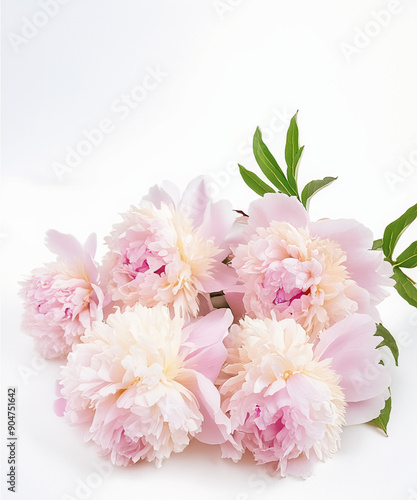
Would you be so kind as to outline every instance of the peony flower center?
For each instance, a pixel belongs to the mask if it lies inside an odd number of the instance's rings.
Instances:
[[[287,381],[290,376],[293,375],[293,371],[291,370],[286,370],[281,374],[283,375],[281,375],[285,382],[286,381]]]
[[[294,299],[295,300],[301,298],[302,295],[308,294],[309,290],[309,288],[305,293],[302,289],[296,288],[293,289],[288,293],[287,294],[283,288],[279,288],[276,293],[275,300],[274,298],[273,303],[274,305],[281,304],[286,303],[284,304],[290,305]]]
[[[139,248],[134,247],[127,249],[123,256],[122,269],[133,279],[135,279],[137,275],[149,272],[154,273],[160,276],[165,272],[166,263],[157,253],[153,252],[144,244]]]

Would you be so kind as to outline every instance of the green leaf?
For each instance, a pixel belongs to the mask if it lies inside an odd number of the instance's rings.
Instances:
[[[275,191],[268,185],[263,181],[254,173],[246,169],[246,168],[239,164],[239,170],[242,177],[245,183],[254,191],[259,195],[263,196],[267,193],[274,193]]]
[[[413,268],[417,266],[417,241],[415,241],[405,250],[398,257],[395,262],[395,266],[406,268]]]
[[[386,400],[384,408],[381,410],[380,415],[376,418],[370,421],[369,424],[370,424],[379,428],[383,430],[383,431],[388,437],[387,430],[387,426],[390,418],[391,408],[391,397],[390,397]]]
[[[289,184],[282,170],[269,150],[262,140],[262,135],[258,126],[253,137],[253,150],[256,161],[264,174],[272,183],[275,186],[283,193],[292,196],[297,194]]]
[[[307,204],[310,198],[316,193],[337,179],[333,177],[326,177],[321,180],[314,180],[308,183],[304,188],[301,194],[301,200],[305,208],[307,208]]]
[[[294,171],[296,174],[296,169],[300,160],[302,154],[304,149],[304,146],[300,147],[294,158]]]
[[[381,323],[377,324],[377,329],[375,335],[383,338],[382,342],[376,348],[384,347],[382,346],[387,346],[390,350],[394,358],[396,366],[398,366],[398,362],[399,352],[397,344],[394,338],[388,330],[387,330]]]
[[[377,250],[382,249],[382,239],[378,239],[373,242],[372,250]]]
[[[393,271],[394,271],[393,277],[396,282],[395,287],[399,294],[412,306],[417,307],[417,289],[412,280],[401,271],[398,267],[394,267]]]
[[[299,147],[299,134],[297,122],[297,118],[298,110],[291,119],[286,138],[285,155],[285,159],[288,167],[292,167],[294,164],[294,160],[295,156],[300,148]]]
[[[287,166],[287,176],[289,183],[294,190],[298,193],[297,182],[297,166],[302,153],[303,148],[299,148],[299,132],[297,122],[297,118],[298,110],[295,115],[291,119],[286,138],[285,154],[285,158]]]
[[[386,257],[391,260],[396,245],[401,235],[408,226],[416,219],[417,215],[417,204],[410,208],[400,217],[391,223],[387,226],[384,232],[383,239],[383,251]]]
[[[294,190],[298,193],[298,187],[297,183],[298,173],[298,167],[300,159],[304,149],[303,145],[298,151],[295,156],[294,161],[294,166],[293,171],[289,166],[287,169],[287,176],[289,183]]]

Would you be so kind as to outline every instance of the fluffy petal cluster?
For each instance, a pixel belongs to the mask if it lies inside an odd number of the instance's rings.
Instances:
[[[57,255],[57,260],[38,269],[34,270],[31,277],[23,283],[21,294],[24,300],[24,310],[23,327],[27,333],[35,338],[38,350],[46,358],[56,358],[68,354],[74,342],[78,342],[80,337],[93,321],[102,318],[103,293],[98,284],[98,272],[94,260],[96,241],[95,235],[91,235],[83,247],[74,237],[53,231],[49,231],[47,235],[47,247]]]
[[[375,307],[386,295],[383,286],[393,283],[389,278],[392,273],[391,266],[383,260],[382,252],[370,250],[373,240],[371,231],[354,220],[322,220],[310,223],[306,210],[297,199],[281,194],[267,194],[250,205],[247,225],[241,242],[235,250],[232,265],[239,277],[239,285],[229,291],[228,300],[239,318],[245,313],[253,317],[271,317],[272,311],[277,319],[294,318],[314,338],[319,332],[355,312],[371,314],[377,321],[378,313]]]
[[[223,290],[236,282],[235,274],[222,262],[231,250],[225,242],[235,218],[231,206],[227,201],[212,203],[207,193],[205,182],[202,178],[198,178],[189,184],[181,199],[175,193],[171,195],[167,190],[157,187],[152,188],[148,196],[144,198],[139,206],[122,215],[124,221],[117,224],[107,242],[110,250],[105,258],[104,273],[107,277],[108,287],[114,301],[121,301],[125,305],[133,305],[137,302],[150,307],[160,303],[169,306],[176,314],[188,318],[197,316],[201,309],[200,302],[205,300],[209,306],[209,293]]]
[[[380,357],[376,348],[381,339],[374,336],[375,325],[371,318],[365,315],[354,315],[332,327],[315,348],[305,330],[293,320],[257,319],[246,318],[237,325],[233,325],[228,339],[229,355],[222,376],[223,382],[220,388],[223,399],[222,408],[230,418],[236,446],[229,444],[223,445],[224,456],[238,460],[246,448],[252,452],[256,461],[261,464],[268,464],[274,473],[284,476],[288,474],[305,477],[311,475],[316,462],[324,460],[338,449],[342,427],[346,420],[350,423],[366,422],[377,416],[384,405],[389,383],[389,376],[385,368],[378,364]]]
[[[152,309],[138,304],[134,307],[110,315],[106,322],[95,322],[69,356],[67,365],[62,370],[61,393],[65,401],[65,417],[71,424],[83,427],[86,439],[94,441],[101,449],[103,454],[109,454],[114,464],[123,465],[140,460],[155,461],[158,465],[173,452],[180,452],[187,446],[192,435],[204,443],[219,444],[230,438],[230,423],[220,409],[220,397],[214,383],[228,354],[222,342],[232,321],[232,313],[227,309],[213,311],[203,318],[184,325],[184,318],[172,317],[168,308],[160,304]]]

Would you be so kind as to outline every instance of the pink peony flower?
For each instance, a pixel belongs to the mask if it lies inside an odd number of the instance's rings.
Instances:
[[[280,194],[267,194],[250,205],[248,221],[242,242],[235,249],[232,264],[239,277],[239,284],[229,290],[226,296],[237,317],[247,314],[252,317],[271,317],[273,311],[277,319],[294,318],[313,338],[321,331],[353,313],[368,313],[377,321],[379,316],[375,306],[387,295],[382,286],[392,285],[392,268],[383,258],[382,252],[370,250],[373,240],[371,231],[354,220],[322,220],[310,223],[306,210],[296,198]]]
[[[230,443],[222,445],[224,456],[238,460],[245,449],[251,451],[259,464],[269,464],[273,472],[282,476],[291,475],[306,477],[312,474],[316,462],[324,460],[339,449],[342,425],[369,421],[378,416],[388,394],[389,376],[386,368],[378,363],[381,358],[376,347],[381,339],[374,336],[375,324],[369,316],[356,314],[332,326],[315,348],[305,330],[292,319],[277,320],[267,318],[263,320],[246,317],[239,325],[233,325],[228,339],[229,355],[221,377],[222,410],[230,417],[235,446]]]
[[[69,356],[68,363],[62,370],[61,393],[66,400],[64,415],[70,424],[81,426],[84,430],[86,440],[93,440],[101,449],[103,454],[109,454],[114,464],[123,465],[143,459],[149,461],[155,460],[158,465],[173,452],[180,452],[186,447],[193,436],[204,443],[217,444],[230,440],[230,423],[220,409],[220,396],[214,382],[227,356],[227,351],[222,342],[232,321],[232,315],[229,309],[215,310],[204,317],[187,324],[178,316],[172,318],[168,307],[160,305],[150,308],[138,305],[110,315],[106,322],[95,322]],[[61,411],[63,400],[56,404],[56,410]]]
[[[167,190],[154,186],[138,207],[132,207],[129,212],[122,215],[124,221],[115,225],[114,230],[106,240],[110,250],[104,260],[104,273],[107,277],[108,287],[114,301],[121,301],[125,305],[133,305],[138,302],[149,307],[161,303],[168,306],[176,314],[188,318],[197,316],[203,304],[210,307],[209,293],[220,291],[236,283],[235,273],[222,262],[231,250],[225,242],[235,217],[228,201],[213,203],[209,199],[203,179],[197,178],[189,184],[181,199],[175,193],[170,195]]]
[[[33,271],[31,278],[22,284],[21,296],[24,300],[24,308],[23,327],[29,335],[34,337],[39,351],[46,358],[54,358],[66,355],[84,332],[86,328],[90,327],[93,320],[102,318],[103,293],[98,284],[98,271],[93,259],[96,247],[96,236],[91,234],[83,248],[73,236],[63,234],[52,230],[47,233],[47,247],[57,255],[57,260]]]

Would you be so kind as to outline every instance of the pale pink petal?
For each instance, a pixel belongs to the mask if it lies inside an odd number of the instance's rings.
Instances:
[[[63,417],[65,412],[67,400],[63,398],[58,398],[60,399],[55,400],[54,405],[54,410],[55,414],[59,417]]]
[[[200,176],[191,181],[186,188],[181,199],[180,205],[187,215],[192,218],[196,227],[202,225],[203,223],[207,206],[211,202],[211,198],[207,190],[206,183],[204,177]],[[210,235],[211,238],[214,235]]]
[[[386,398],[384,394],[380,394],[367,400],[356,402],[349,402],[346,412],[346,425],[353,425],[365,423],[378,417],[381,411],[384,407]]]
[[[384,286],[391,286],[393,283],[390,277],[392,274],[392,267],[385,261],[382,251],[370,251],[373,243],[373,236],[371,231],[366,227],[355,220],[347,219],[332,220],[328,219],[324,219],[310,224],[310,229],[312,234],[321,238],[327,238],[340,244],[347,255],[346,265],[349,270],[351,276],[356,282],[360,286],[367,290],[371,296],[371,301],[379,302],[385,298],[387,294],[381,287]]]
[[[185,327],[184,330],[187,340],[187,344],[192,344],[195,350],[216,344],[223,341],[233,320],[232,314],[229,309],[216,309],[205,316],[192,321],[189,326]]]
[[[374,336],[376,329],[375,323],[369,315],[355,314],[344,319],[331,327],[323,333],[320,340],[315,348],[315,353],[320,359],[331,358],[335,359],[339,356],[343,356],[343,351],[346,347],[346,344],[351,343],[354,349],[363,346],[364,340],[370,348],[374,348],[379,344],[380,339]]]
[[[75,237],[69,234],[64,234],[54,230],[49,230],[46,236],[46,240],[45,244],[50,251],[58,256],[59,259],[64,261],[70,265],[72,265],[78,260],[84,261],[84,251],[81,245]]]
[[[373,319],[367,315],[355,314],[337,323],[323,333],[322,337],[315,349],[315,354],[321,359],[330,359],[332,368],[341,376],[340,385],[344,391],[347,403],[372,399],[387,390],[391,380],[389,373],[385,366],[380,364],[381,356],[376,348],[382,339],[374,335],[376,327]]]
[[[309,221],[307,213],[302,204],[294,197],[290,197],[284,194],[278,193],[267,193],[262,197],[252,202],[249,208],[249,225],[254,228],[261,227],[268,227],[272,221],[277,221],[288,222],[297,228],[306,227]]]
[[[243,299],[244,299],[244,291],[240,291],[226,290],[225,293],[226,300],[233,313],[236,322],[240,319],[245,315],[246,311]],[[236,288],[238,287],[233,287]]]
[[[203,291],[206,293],[225,291],[235,285],[237,281],[237,277],[236,272],[233,268],[229,267],[221,262],[217,262],[212,265],[211,271],[211,276],[199,278],[199,282]]]
[[[142,199],[145,201],[149,201],[155,205],[159,210],[162,204],[171,205],[175,205],[173,198],[167,191],[167,190],[157,185],[155,185],[150,188],[148,194]]]
[[[323,219],[316,222],[311,222],[309,225],[311,234],[317,236],[335,241],[339,243],[345,251],[356,253],[359,251],[368,250],[372,247],[373,241],[373,236],[371,230],[353,219]]]
[[[201,226],[203,236],[207,238],[214,238],[216,245],[220,248],[222,247],[236,219],[237,214],[233,211],[231,203],[226,200],[222,200],[215,203],[208,204],[204,215],[204,219]],[[226,247],[223,254],[219,254],[219,259],[223,260],[227,256],[230,251],[228,247]]]
[[[213,445],[225,443],[227,441],[232,441],[230,433],[230,421],[221,410],[220,405],[220,394],[213,384],[202,374],[191,370],[184,370],[179,379],[183,385],[191,391],[197,399],[199,404],[199,409],[203,416],[202,430],[195,436],[200,442]]]
[[[195,351],[184,360],[184,364],[187,368],[200,373],[214,383],[216,380],[227,357],[227,350],[223,343],[219,342],[211,346],[199,349],[200,350]]]
[[[92,233],[87,239],[84,245],[84,249],[87,254],[93,259],[94,259],[97,247],[97,237],[95,233]]]

